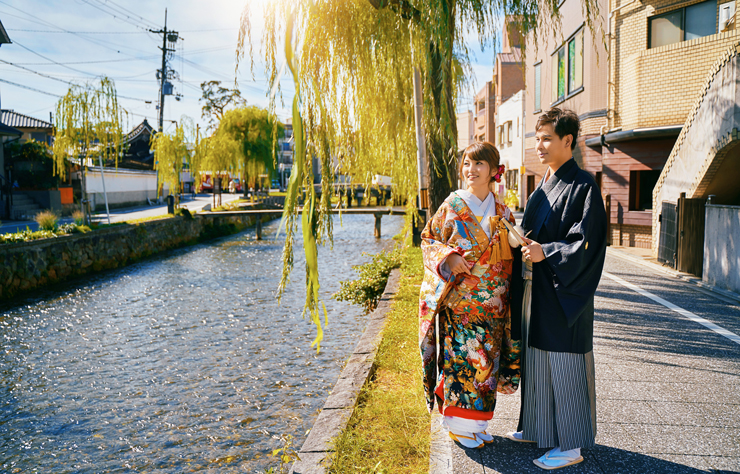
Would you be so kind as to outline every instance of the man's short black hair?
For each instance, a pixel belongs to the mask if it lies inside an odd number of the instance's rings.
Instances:
[[[575,149],[576,143],[580,128],[580,122],[578,116],[571,110],[553,107],[538,117],[535,129],[537,131],[543,126],[547,124],[553,124],[554,131],[561,140],[567,135],[572,135],[573,139],[571,146],[571,150]]]

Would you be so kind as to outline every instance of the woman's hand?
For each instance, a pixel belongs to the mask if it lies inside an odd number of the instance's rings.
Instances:
[[[545,256],[541,246],[539,243],[525,237],[523,238],[527,244],[522,246],[522,253],[526,261],[530,261],[533,263],[537,263],[545,260]]]
[[[464,274],[471,274],[466,260],[463,257],[456,253],[452,253],[447,257],[446,261],[449,268],[454,275]]]

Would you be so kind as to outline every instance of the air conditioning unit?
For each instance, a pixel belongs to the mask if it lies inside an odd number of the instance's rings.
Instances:
[[[733,28],[735,23],[735,16],[736,6],[734,1],[719,5],[719,12],[718,33],[724,32],[729,30]]]

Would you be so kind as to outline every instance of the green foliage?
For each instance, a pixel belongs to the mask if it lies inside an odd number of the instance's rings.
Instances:
[[[80,210],[78,209],[72,212],[72,217],[74,220],[75,224],[79,226],[83,225],[84,221],[84,213]]]
[[[190,220],[194,219],[190,211],[186,208],[179,208],[175,210],[175,215],[177,216],[181,216],[186,220]]]
[[[70,234],[81,233],[86,233],[91,231],[90,227],[83,225],[79,225],[72,223],[57,226],[52,230],[47,230],[43,229],[36,231],[31,231],[27,226],[26,230],[13,233],[0,234],[0,244],[6,244],[22,242],[27,242],[37,240],[57,237]]]
[[[157,195],[160,196],[164,184],[168,184],[170,193],[174,194],[180,192],[180,179],[181,173],[185,165],[189,163],[191,155],[188,149],[185,127],[192,123],[187,117],[182,117],[173,133],[156,133],[151,136],[151,148],[154,153],[154,167],[158,172]]]
[[[509,207],[515,208],[519,208],[519,202],[518,191],[515,189],[508,189],[505,196],[504,200],[504,204]]]
[[[6,149],[6,161],[14,163],[13,176],[20,188],[41,189],[51,189],[57,187],[59,183],[59,177],[54,175],[54,160],[49,146],[44,143],[31,140],[23,143],[15,142],[10,143]]]
[[[229,173],[243,178],[243,186],[256,186],[259,175],[266,174],[270,177],[274,174],[277,151],[277,143],[273,136],[276,133],[282,134],[284,128],[275,115],[267,110],[254,106],[245,106],[225,111],[213,135],[202,140],[193,153],[192,169],[197,172],[208,172]],[[201,176],[196,172],[198,180]]]
[[[221,86],[221,81],[211,80],[200,84],[202,95],[199,100],[202,104],[202,118],[208,120],[211,127],[215,127],[223,117],[227,107],[231,105],[241,106],[246,105],[246,100],[242,98],[240,91],[237,88],[231,89]]]
[[[18,232],[4,234],[0,235],[0,244],[6,244],[31,241],[36,240],[56,237],[63,234],[47,230],[31,231],[28,227],[26,230]]]
[[[50,210],[45,210],[36,214],[34,218],[41,230],[50,231],[54,231],[57,229],[57,225],[59,217],[54,211]]]
[[[373,256],[370,262],[352,267],[358,272],[358,279],[340,282],[341,289],[331,297],[339,301],[348,301],[355,304],[362,305],[367,313],[375,309],[384,290],[390,273],[392,269],[400,267],[404,260],[405,252],[403,248],[399,247],[389,251],[383,251]]]
[[[124,139],[124,116],[127,112],[119,105],[114,82],[111,78],[101,77],[99,84],[87,83],[83,85],[71,85],[67,93],[56,103],[55,136],[53,150],[55,173],[64,178],[67,172],[66,162],[68,158],[78,161],[81,156],[92,160],[92,163],[97,164],[96,158],[101,158],[103,163],[113,160],[116,164],[123,151]],[[89,161],[84,161],[80,165],[87,166]]]

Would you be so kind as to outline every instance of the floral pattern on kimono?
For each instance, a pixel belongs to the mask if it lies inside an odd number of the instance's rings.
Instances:
[[[425,394],[429,411],[433,408],[435,387],[444,375],[444,400],[436,400],[443,407],[453,406],[466,409],[490,412],[494,410],[497,392],[514,393],[519,386],[521,341],[511,339],[511,321],[509,309],[509,289],[511,281],[513,258],[506,229],[500,219],[508,219],[513,225],[514,219],[509,209],[496,201],[496,217],[490,217],[492,235],[490,240],[469,207],[459,195],[453,192],[444,202],[422,232],[422,249],[425,273],[420,293],[419,314],[419,342],[423,365]],[[452,252],[461,255],[472,267],[469,275],[461,275],[462,281],[454,286],[439,313],[440,340],[444,357],[438,377],[436,335],[434,313],[447,283],[440,271],[441,265]]]

